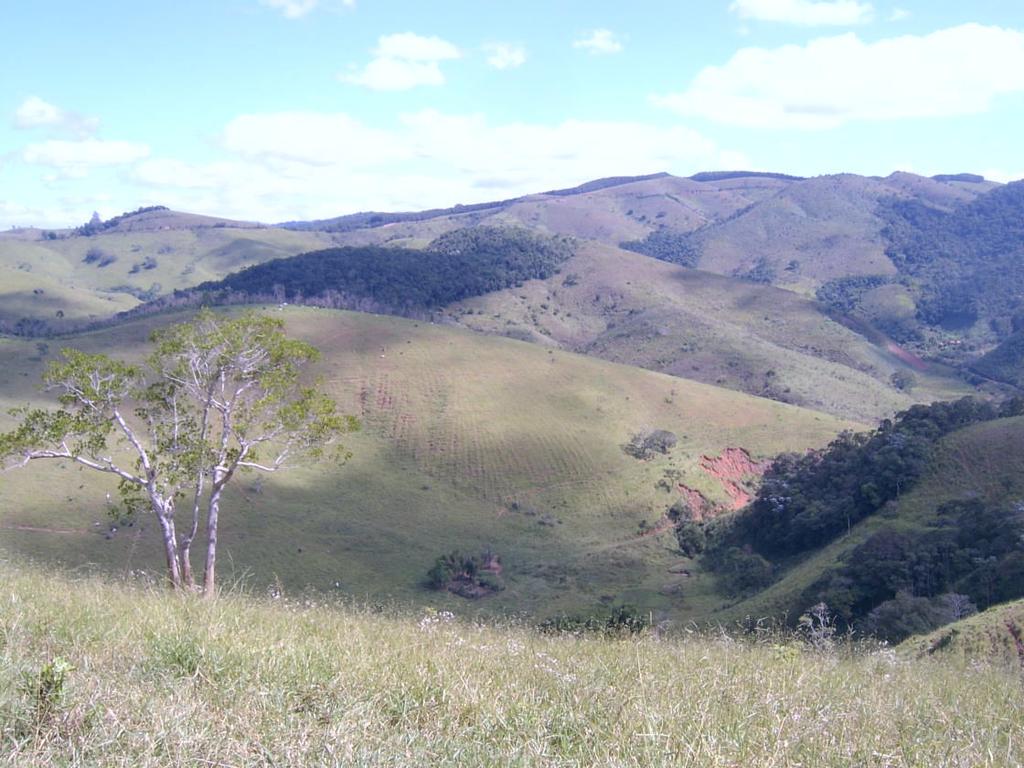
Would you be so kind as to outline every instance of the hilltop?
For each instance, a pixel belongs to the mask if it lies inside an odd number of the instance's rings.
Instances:
[[[473,330],[501,334],[810,407],[845,418],[871,421],[910,404],[967,393],[973,388],[952,369],[963,366],[968,348],[982,354],[990,347],[943,337],[944,349],[960,350],[943,365],[926,360],[938,347],[923,348],[899,329],[916,324],[914,300],[887,254],[885,200],[952,212],[1000,187],[971,175],[948,175],[930,179],[901,173],[882,178],[841,175],[806,179],[778,174],[728,171],[681,178],[666,174],[612,178],[509,200],[411,213],[371,213],[270,227],[180,214],[157,207],[130,213],[72,232],[21,232],[0,236],[0,274],[6,274],[0,325],[20,334],[47,335],[72,330],[198,285],[237,292],[242,269],[265,264],[285,292],[310,297],[308,276],[293,287],[287,283],[302,269],[281,259],[337,247],[397,249],[364,251],[363,266],[380,265],[379,284],[405,261],[416,265],[415,253],[460,231],[526,229],[542,237],[574,238],[574,257],[551,275],[516,274],[513,285],[490,279],[483,295],[451,298],[430,310]],[[417,300],[386,285],[387,302],[367,293],[367,274],[357,282],[337,277],[314,284],[344,300],[334,306],[408,313]],[[454,279],[472,273],[473,250],[469,249]],[[1010,383],[1013,376],[989,376]]]

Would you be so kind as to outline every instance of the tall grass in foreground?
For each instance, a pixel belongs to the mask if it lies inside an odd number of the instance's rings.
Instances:
[[[437,613],[406,617],[360,609],[231,596],[207,603],[92,578],[70,579],[27,566],[0,565],[0,765],[21,766],[605,765],[754,766],[1011,766],[1024,761],[1024,690],[1019,672],[949,660],[905,661],[890,652],[812,652],[795,644],[743,642],[707,637],[617,639],[542,635],[526,627],[468,624]]]

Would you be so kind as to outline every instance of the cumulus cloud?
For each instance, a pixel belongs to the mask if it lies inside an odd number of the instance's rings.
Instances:
[[[1024,92],[1024,33],[1013,29],[967,24],[920,36],[908,35],[867,43],[851,33],[773,49],[751,47],[738,50],[726,64],[702,69],[684,92],[653,97],[654,102],[684,115],[697,116],[734,125],[811,129],[832,128],[850,121],[943,117],[984,113],[999,95]]]
[[[23,101],[15,111],[14,120],[15,127],[22,129],[47,128],[83,135],[93,134],[98,127],[99,123],[98,118],[82,116],[76,113],[64,110],[48,102],[37,96],[30,96]]]
[[[483,49],[487,56],[487,62],[489,66],[501,70],[516,68],[525,63],[527,57],[525,47],[508,43],[495,42],[484,44]]]
[[[873,5],[855,0],[734,0],[729,7],[730,11],[743,19],[778,22],[807,26],[845,26],[866,23],[874,17]]]
[[[78,178],[85,176],[91,170],[96,167],[126,165],[142,159],[149,155],[150,149],[146,144],[122,141],[107,141],[95,139],[86,139],[79,141],[53,140],[30,144],[22,151],[22,158],[26,163],[51,167],[57,170],[60,176]]]
[[[567,121],[553,125],[516,122],[494,123],[478,114],[453,114],[427,110],[401,115],[397,127],[384,129],[368,125],[345,114],[275,113],[238,116],[225,127],[221,143],[233,155],[229,161],[197,165],[166,158],[147,159],[131,170],[134,181],[158,191],[165,204],[240,218],[279,221],[288,219],[326,217],[361,209],[406,210],[475,202],[567,186],[601,176],[667,171],[687,173],[706,168],[733,168],[750,165],[744,156],[721,149],[715,142],[687,128],[654,126],[636,122]]]
[[[300,18],[310,13],[321,4],[320,0],[260,0],[260,4],[267,7],[279,10],[285,18],[292,19]],[[340,0],[341,4],[348,7],[355,6],[355,0]]]
[[[607,29],[596,29],[585,36],[574,40],[572,44],[573,48],[585,50],[592,54],[613,54],[623,51],[623,46],[614,33]]]
[[[436,36],[421,36],[414,33],[399,33],[380,37],[376,48],[373,52],[374,58],[361,70],[339,74],[339,79],[345,82],[364,86],[376,90],[406,90],[423,85],[443,85],[445,81],[439,62],[460,58],[461,53],[455,45]]]

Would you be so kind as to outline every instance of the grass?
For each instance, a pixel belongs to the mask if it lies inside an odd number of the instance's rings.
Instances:
[[[928,635],[912,638],[902,645],[903,651],[911,656],[968,659],[985,658],[998,660],[1010,668],[1015,667],[1024,671],[1024,654],[1017,643],[1018,637],[1024,628],[1024,599],[1002,604],[939,629]]]
[[[816,303],[793,292],[679,267],[608,246],[586,242],[556,277],[468,300],[450,308],[450,314],[463,325],[484,332],[510,335],[762,396],[768,396],[852,420],[871,422],[918,403],[967,395],[972,389],[937,366],[926,372],[913,371],[918,384],[909,393],[898,390],[890,379],[895,372],[912,370],[891,352],[825,316]]]
[[[333,241],[329,235],[264,228],[200,227],[193,229],[177,228],[105,233],[91,237],[72,237],[56,240],[28,239],[10,236],[0,238],[0,319],[14,321],[24,317],[53,320],[59,309],[67,319],[104,318],[140,303],[125,287],[137,292],[159,285],[159,294],[190,287],[207,280],[216,280],[251,264],[330,246]],[[115,259],[104,268],[82,260],[94,248]]]
[[[355,456],[347,467],[305,467],[259,483],[253,475],[240,477],[225,507],[221,540],[223,567],[263,585],[279,579],[287,588],[312,587],[358,595],[391,595],[464,612],[576,613],[627,601],[674,619],[708,614],[721,604],[712,584],[679,555],[670,528],[657,526],[678,495],[674,485],[681,481],[719,502],[728,501],[724,486],[699,466],[702,455],[717,456],[727,447],[743,447],[757,458],[820,445],[851,423],[772,401],[539,346],[421,322],[346,312],[292,308],[280,313],[289,332],[318,346],[325,354],[319,372],[344,411],[360,416],[366,428],[349,443]],[[117,490],[78,467],[38,464],[0,476],[0,549],[70,566],[99,562],[112,571],[159,569],[159,550],[150,521],[112,531],[106,494]],[[31,341],[0,340],[0,405],[8,407],[41,398],[35,388],[43,365],[64,345],[138,357],[150,328],[177,318],[161,316],[51,343],[44,357]],[[456,548],[473,553],[490,546],[501,556],[507,590],[475,603],[427,591],[420,584],[436,558]],[[649,428],[669,429],[680,441],[667,455],[639,462],[621,449],[634,433]],[[669,571],[690,569],[690,577]]]
[[[6,586],[0,618],[0,766],[301,766],[316,765],[491,766],[1013,766],[1023,760],[1021,674],[978,662],[904,659],[888,650],[813,652],[793,641],[741,642],[723,637],[645,635],[630,639],[542,635],[516,622],[461,622],[448,614],[354,605],[329,605],[287,594],[274,600],[230,595],[211,603],[173,598],[155,587],[111,583],[95,577],[59,577],[33,567],[2,562],[0,572]]]

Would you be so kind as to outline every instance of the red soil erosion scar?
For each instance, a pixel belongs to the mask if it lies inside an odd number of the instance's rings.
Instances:
[[[762,477],[770,464],[770,460],[755,461],[745,449],[728,447],[717,457],[702,456],[700,460],[701,468],[720,483],[730,500],[729,504],[724,507],[714,504],[698,491],[683,484],[678,486],[684,501],[689,507],[696,521],[712,517],[724,511],[734,511],[743,508],[754,499],[748,485]]]

